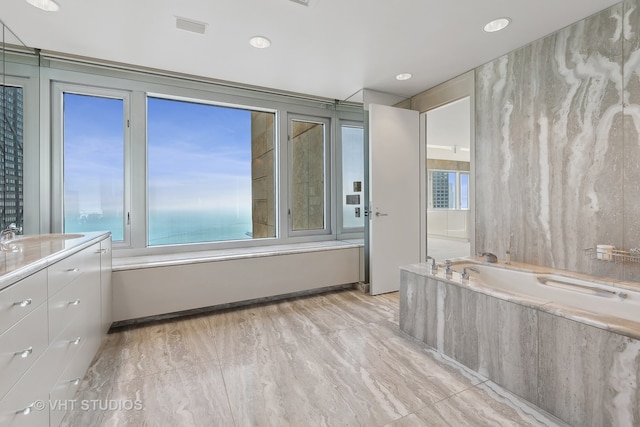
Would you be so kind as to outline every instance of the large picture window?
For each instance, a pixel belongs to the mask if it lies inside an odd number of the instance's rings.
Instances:
[[[275,207],[274,146],[274,113],[156,97],[147,97],[148,207],[148,245],[152,246],[265,238],[276,237]]]

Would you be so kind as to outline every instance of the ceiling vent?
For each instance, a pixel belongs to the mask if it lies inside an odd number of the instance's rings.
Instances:
[[[195,21],[184,18],[176,17],[176,28],[179,29],[196,33],[200,34],[204,34],[207,26],[207,24],[202,22]]]
[[[289,0],[295,3],[300,4],[306,6],[310,5],[309,4],[309,0]]]

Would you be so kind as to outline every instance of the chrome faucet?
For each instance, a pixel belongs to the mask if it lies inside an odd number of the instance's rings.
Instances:
[[[433,257],[429,256],[427,256],[427,263],[429,266],[432,273],[436,273],[438,268],[436,261]]]
[[[495,254],[487,252],[485,252],[480,255],[486,257],[486,262],[489,263],[496,263],[498,262],[497,257]]]
[[[22,231],[22,227],[17,227],[16,223],[12,223],[0,232],[0,242],[7,242],[15,238],[16,234],[16,233],[20,233]]]
[[[470,276],[468,271],[473,271],[479,274],[480,274],[480,272],[477,268],[473,267],[464,267],[462,272],[461,277],[463,280],[467,280],[471,277]]]
[[[451,276],[454,270],[453,271],[452,265],[452,261],[450,260],[446,260],[444,261],[445,269],[445,273],[447,276]]]

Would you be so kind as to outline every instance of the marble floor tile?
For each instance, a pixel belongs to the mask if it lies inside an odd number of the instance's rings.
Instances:
[[[570,427],[568,425],[528,404],[491,382],[485,382],[462,392],[452,397],[428,406],[388,425],[390,427],[416,427],[420,426],[431,427],[504,427],[527,426]]]
[[[234,423],[219,365],[216,361],[205,364],[167,371],[157,374],[112,383],[105,395],[98,397],[91,389],[77,395],[77,409],[68,413],[62,425],[69,426],[81,425],[94,426],[209,426],[213,425],[233,426]]]
[[[92,363],[76,397],[77,401],[119,402],[140,401],[143,406],[140,410],[115,409],[78,410],[68,413],[63,422],[65,426],[291,426],[475,425],[552,425],[533,408],[523,404],[515,397],[505,398],[485,379],[401,332],[398,325],[398,293],[372,296],[355,291],[339,291],[320,295],[282,300],[122,329],[110,334]]]
[[[422,344],[403,335],[395,324],[388,322],[364,325],[346,330],[341,330],[330,335],[331,339],[351,355],[355,361],[365,367],[383,384],[399,398],[410,403],[410,407],[414,410],[418,409],[429,403],[434,403],[481,383],[485,379],[472,373],[472,371],[459,369],[455,365],[434,357],[434,352],[427,352]]]

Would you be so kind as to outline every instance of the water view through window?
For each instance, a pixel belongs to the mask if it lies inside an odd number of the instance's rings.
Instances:
[[[275,237],[273,157],[273,113],[254,112],[250,110],[150,97],[147,104],[148,118],[148,246],[251,239],[262,237]]]
[[[63,98],[64,106],[63,126],[64,162],[63,170],[64,178],[64,231],[70,233],[96,231],[111,231],[113,242],[124,241],[124,100],[120,99],[65,93]]]

